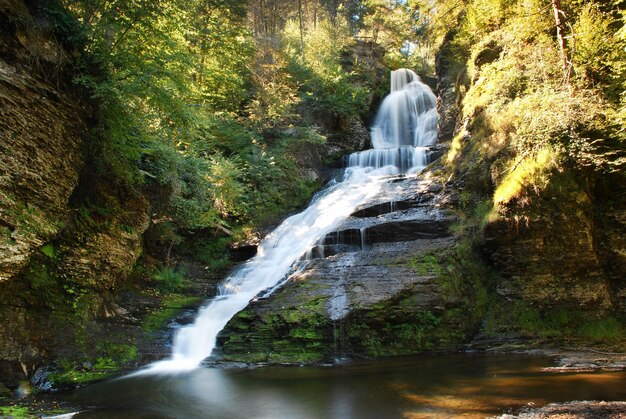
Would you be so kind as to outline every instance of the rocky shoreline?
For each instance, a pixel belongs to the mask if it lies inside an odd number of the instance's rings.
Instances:
[[[525,409],[515,415],[508,414],[499,416],[500,419],[541,419],[545,418],[562,419],[580,418],[595,419],[601,419],[610,418],[617,419],[626,417],[626,402],[622,401],[607,402],[605,401],[574,401],[563,403],[553,403],[540,408],[535,408]]]

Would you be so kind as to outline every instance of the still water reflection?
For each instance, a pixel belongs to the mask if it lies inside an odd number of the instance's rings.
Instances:
[[[457,354],[446,356],[424,356],[331,367],[268,367],[252,369],[230,369],[202,368],[185,374],[166,376],[147,376],[108,381],[88,387],[74,394],[73,401],[92,408],[74,417],[82,418],[415,418],[438,417],[485,417],[516,410],[530,403],[540,406],[552,402],[572,400],[626,400],[626,373],[551,373],[542,371],[543,367],[552,365],[551,359],[531,356],[505,354]]]

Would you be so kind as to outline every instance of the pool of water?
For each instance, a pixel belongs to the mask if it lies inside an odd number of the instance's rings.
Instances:
[[[573,400],[626,400],[626,372],[578,373],[564,373],[546,372],[541,369],[553,365],[553,359],[528,355],[472,353],[437,356],[432,355],[328,367],[323,366],[240,368],[201,368],[185,374],[162,376],[148,376],[111,380],[87,387],[71,395],[69,401],[88,408],[74,418],[340,418],[416,418],[439,417],[487,417],[514,411],[529,405],[541,406],[549,403]]]

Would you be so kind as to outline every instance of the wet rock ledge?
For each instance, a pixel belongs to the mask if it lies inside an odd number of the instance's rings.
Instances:
[[[421,351],[445,351],[457,349],[473,335],[479,326],[480,318],[475,301],[482,290],[474,285],[455,256],[459,243],[449,229],[457,220],[451,208],[451,199],[440,184],[427,178],[427,174],[420,177],[401,177],[390,179],[382,193],[357,211],[338,228],[324,239],[313,253],[315,258],[307,262],[302,270],[292,275],[284,286],[266,298],[259,298],[232,319],[217,339],[223,361],[286,363],[321,362],[331,361],[345,357],[356,358],[417,353]]]

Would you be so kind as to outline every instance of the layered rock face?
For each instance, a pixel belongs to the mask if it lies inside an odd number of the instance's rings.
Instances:
[[[63,226],[69,214],[68,201],[77,183],[83,163],[82,148],[87,132],[85,117],[87,111],[75,95],[59,87],[56,83],[63,84],[64,68],[68,63],[66,53],[50,33],[30,27],[9,23],[22,19],[27,21],[32,18],[21,2],[5,5],[0,10],[3,21],[0,42],[0,147],[0,257],[0,282],[7,281],[20,272],[28,262],[31,254],[57,234]]]
[[[562,173],[554,174],[549,187],[533,198],[529,205],[512,205],[505,214],[486,226],[484,248],[487,260],[497,273],[490,304],[494,313],[487,323],[488,333],[495,337],[513,332],[542,339],[566,336],[588,345],[608,345],[612,348],[622,346],[623,338],[626,288],[625,249],[626,225],[623,214],[626,207],[619,185],[614,191],[618,193],[608,199],[602,191],[603,178],[595,178],[598,183],[586,182],[584,176],[571,169]]]
[[[532,210],[517,220],[504,218],[488,225],[486,231],[486,246],[491,260],[502,278],[496,289],[498,294],[508,299],[521,299],[535,306],[553,307],[566,306],[575,309],[603,312],[613,308],[611,283],[605,272],[595,237],[596,229],[594,222],[592,197],[586,191],[571,189],[569,193],[553,197],[540,197]]]
[[[463,268],[454,262],[456,239],[448,230],[456,219],[449,203],[449,196],[442,192],[440,184],[425,179],[400,177],[390,181],[381,195],[356,212],[336,231],[328,235],[314,252],[319,257],[310,261],[303,270],[291,276],[286,285],[267,298],[257,300],[231,320],[219,337],[224,359],[257,362],[297,362],[326,361],[345,356],[362,357],[414,353],[425,350],[450,350],[456,348],[476,332],[481,315],[473,299],[480,291],[462,280]]]
[[[0,196],[0,382],[12,386],[27,378],[41,365],[54,360],[79,356],[84,350],[101,351],[94,342],[112,338],[107,330],[96,325],[92,320],[119,314],[115,304],[113,290],[123,282],[142,251],[142,235],[149,223],[149,202],[142,195],[125,196],[118,193],[115,185],[94,175],[85,177],[86,144],[97,139],[90,136],[89,130],[94,112],[77,87],[71,84],[72,70],[68,52],[56,41],[51,24],[44,17],[35,15],[20,0],[0,3]],[[107,208],[115,208],[100,219],[83,195],[84,191],[107,202]]]

